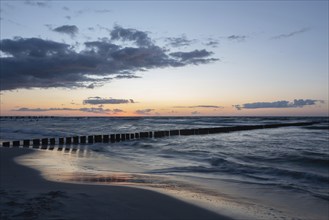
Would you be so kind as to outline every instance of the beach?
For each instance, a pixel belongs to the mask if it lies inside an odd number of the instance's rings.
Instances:
[[[39,172],[30,168],[20,165],[14,162],[14,158],[34,151],[30,149],[6,148],[0,148],[0,171],[1,219],[104,219],[219,219],[228,220],[229,218],[173,198],[153,191],[123,186],[112,186],[79,184],[52,182],[46,180],[41,177]]]
[[[86,118],[41,118],[37,120],[26,118],[15,119],[1,118],[0,149],[0,194],[1,219],[230,219],[287,219],[320,220],[328,219],[328,154],[327,147],[328,121],[323,118],[310,118],[306,121],[302,118],[204,118]],[[191,128],[245,126],[252,128],[256,125],[282,124],[287,122],[302,125],[278,128],[258,129],[210,134],[186,135],[172,135],[159,138],[157,129],[187,131]],[[118,136],[125,137],[130,133],[142,134],[146,131],[154,131],[152,137],[146,138],[137,137],[108,143],[104,137]],[[99,134],[103,134],[104,142],[60,144],[61,139],[74,141],[76,137],[103,137]],[[38,140],[42,145],[24,145],[27,139],[31,144]],[[43,140],[55,140],[55,144],[45,145]],[[315,125],[304,125],[304,121],[308,122],[317,121]],[[9,141],[10,145],[6,147],[5,141]]]

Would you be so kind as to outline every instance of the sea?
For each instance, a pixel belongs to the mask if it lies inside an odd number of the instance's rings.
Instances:
[[[323,117],[0,117],[0,142],[39,138],[54,138],[93,135],[132,133],[147,131],[164,131],[180,129],[220,127],[243,125],[259,125],[302,122],[317,122],[307,126],[295,126],[267,129],[248,130],[214,134],[136,139],[113,143],[104,143],[82,144],[67,151],[59,151],[57,146],[51,150],[35,149],[36,153],[20,161],[24,164],[39,169],[51,180],[58,181],[79,182],[83,184],[110,184],[144,188],[162,192],[175,197],[233,217],[237,219],[329,219],[329,117]],[[56,176],[51,170],[57,170]]]

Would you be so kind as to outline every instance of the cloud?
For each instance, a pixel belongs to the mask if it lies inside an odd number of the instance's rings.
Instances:
[[[188,38],[184,35],[181,37],[169,37],[164,40],[168,42],[170,46],[174,47],[178,47],[189,46],[194,42],[195,42],[195,40],[191,40],[187,39]]]
[[[268,102],[263,102],[247,103],[240,105],[232,105],[238,110],[247,109],[251,109],[270,108],[301,108],[306,106],[315,105],[318,103],[324,103],[324,101],[323,100],[303,99],[296,99],[291,102],[283,100],[282,101]]]
[[[27,5],[32,6],[43,7],[47,7],[49,6],[49,2],[45,1],[39,1],[25,0],[24,4],[25,3]]]
[[[212,39],[208,39],[210,40],[206,43],[204,43],[204,45],[209,46],[215,48],[219,45],[219,41]]]
[[[105,9],[101,9],[103,10],[95,10],[95,13],[109,13],[112,11]]]
[[[75,11],[75,15],[78,16],[85,14],[91,13],[95,13],[102,14],[111,13],[111,10],[105,9],[92,10],[89,8],[84,8],[86,9],[82,9]]]
[[[234,41],[232,40],[237,41],[242,41],[246,40],[247,36],[243,35],[231,35],[226,38],[229,40],[231,40]]]
[[[11,111],[28,112],[38,112],[55,111],[76,111],[79,109],[65,108],[33,108],[21,107],[23,108],[16,109],[12,109]]]
[[[104,109],[100,107],[96,108],[80,108],[79,111],[84,112],[92,113],[101,114],[106,114],[113,113],[113,111],[109,109]]]
[[[131,79],[136,78],[140,78],[142,77],[130,74],[121,74],[123,75],[118,75],[113,78],[116,79]]]
[[[93,97],[89,97],[89,98],[83,101],[83,104],[99,105],[102,104],[124,104],[135,103],[133,99],[119,99],[107,98]]]
[[[201,112],[195,111],[191,112],[192,116],[193,115],[201,114]]]
[[[203,59],[210,56],[214,53],[212,53],[204,49],[202,50],[196,50],[189,52],[178,52],[170,53],[169,55],[180,60],[182,62],[190,64],[199,64],[200,62],[203,63],[207,63],[219,60],[217,59]]]
[[[133,78],[137,72],[160,68],[188,66],[192,64],[197,65],[210,63],[219,60],[211,57],[213,53],[206,50],[196,50],[188,52],[182,52],[178,51],[171,53],[166,49],[150,43],[153,41],[144,33],[136,30],[118,28],[116,25],[112,38],[117,39],[122,42],[126,39],[132,40],[137,46],[133,47],[123,46],[119,42],[113,43],[113,39],[103,38],[96,41],[88,41],[83,43],[77,52],[74,45],[38,38],[22,38],[18,37],[11,39],[4,39],[0,41],[0,50],[5,56],[0,57],[1,67],[0,75],[1,81],[0,90],[28,89],[33,88],[92,88],[100,86],[110,81],[112,76],[117,76],[117,78]]]
[[[311,28],[305,27],[306,28],[302,28],[298,30],[288,33],[278,35],[271,38],[272,39],[279,39],[288,38],[298,34],[301,34],[310,30],[311,30]]]
[[[61,8],[66,11],[70,11],[70,8],[69,8],[65,6]]]
[[[13,109],[10,111],[25,112],[39,112],[58,111],[76,111],[93,113],[100,114],[115,114],[124,112],[123,110],[119,109],[112,109],[114,110],[109,109],[105,109],[100,107],[96,108],[29,108],[23,107],[18,109]]]
[[[65,25],[52,29],[52,31],[53,31],[64,34],[67,34],[71,36],[72,37],[73,37],[77,34],[79,30],[77,26],[73,25]],[[70,17],[69,15],[68,17]]]
[[[113,30],[110,33],[112,41],[113,40],[118,40],[135,42],[136,44],[137,45],[143,47],[147,46],[148,47],[153,45],[152,40],[151,40],[146,32],[135,30],[137,29],[131,29],[123,28],[120,26],[115,26]]]
[[[66,19],[71,20],[71,16],[65,16]]]
[[[141,115],[151,115],[149,114],[155,110],[153,109],[143,109],[139,110],[136,110],[135,113]]]
[[[213,108],[217,109],[219,108],[223,108],[222,106],[210,105],[197,105],[195,106],[175,106],[172,108]]]

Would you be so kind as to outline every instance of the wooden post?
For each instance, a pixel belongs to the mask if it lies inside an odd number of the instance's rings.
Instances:
[[[33,139],[33,148],[38,148],[40,145],[40,139]]]
[[[88,136],[88,143],[94,143],[94,136]]]
[[[102,141],[102,136],[100,135],[95,135],[94,138],[95,143],[101,143]]]
[[[103,143],[108,143],[109,141],[109,135],[103,135]]]
[[[51,146],[55,145],[55,138],[51,138],[49,139],[50,143]]]
[[[27,149],[30,145],[30,140],[23,140],[23,147],[27,147]]]
[[[12,146],[15,147],[19,147],[20,145],[20,141],[13,141]]]
[[[66,143],[67,145],[71,145],[72,143],[72,137],[66,137]]]
[[[80,144],[86,144],[86,136],[80,136]]]
[[[175,136],[179,135],[179,130],[170,130],[169,132],[170,136]]]
[[[43,138],[42,140],[41,138],[41,142],[43,146],[47,146],[48,144],[48,139],[47,138]]]
[[[73,139],[73,144],[79,144],[79,136],[74,136]]]
[[[121,135],[120,134],[116,134],[115,136],[115,140],[116,142],[120,142],[121,140]]]
[[[3,142],[2,145],[4,147],[10,147],[10,142]]]
[[[59,145],[64,145],[64,138],[59,138]]]
[[[111,134],[110,136],[110,140],[112,144],[113,143],[116,141],[115,134]]]

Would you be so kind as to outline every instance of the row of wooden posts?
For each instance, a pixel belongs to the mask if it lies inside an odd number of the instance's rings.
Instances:
[[[141,132],[135,133],[113,134],[83,136],[79,136],[60,138],[27,139],[22,141],[3,142],[2,145],[4,147],[28,147],[32,146],[37,148],[40,146],[67,145],[89,144],[96,143],[112,143],[130,140],[145,138],[158,138],[174,136],[199,135],[222,133],[237,131],[252,130],[257,129],[276,128],[290,126],[306,126],[314,124],[314,122],[301,122],[297,123],[284,123],[278,124],[256,125],[222,127],[202,128],[160,131]]]

